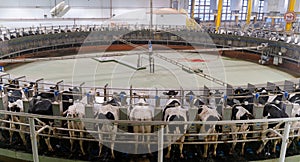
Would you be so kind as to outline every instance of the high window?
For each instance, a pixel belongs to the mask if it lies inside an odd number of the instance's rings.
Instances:
[[[213,21],[214,19],[214,14],[212,10],[210,10],[210,0],[195,0],[195,11],[194,15],[195,19],[197,19],[201,21]],[[234,19],[234,17],[232,13],[231,14],[230,4],[230,0],[223,0],[222,13],[222,21],[233,21]],[[248,2],[248,0],[243,0],[242,7],[240,11],[239,12],[239,20],[241,21],[245,21],[247,16]],[[259,0],[258,19],[258,20],[262,20],[264,15],[263,12],[264,4],[264,0]],[[192,0],[190,0],[189,3],[189,15],[191,12],[191,4]]]
[[[260,0],[259,2],[258,11],[257,20],[263,20],[264,15],[263,11],[264,13],[264,0]]]

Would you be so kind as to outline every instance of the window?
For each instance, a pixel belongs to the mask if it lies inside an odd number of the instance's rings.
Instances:
[[[194,13],[195,19],[199,18],[201,22],[202,21],[213,21],[214,19],[213,11],[210,10],[210,0],[195,0],[195,15]],[[191,12],[191,0],[190,0],[189,5],[189,15]],[[200,10],[197,10],[198,9]]]
[[[258,12],[257,19],[258,20],[263,20],[264,14],[264,0],[259,0]]]
[[[195,0],[195,18],[200,18],[200,21],[213,21],[214,19],[214,14],[212,10],[210,10],[210,0]],[[234,20],[234,15],[233,17],[231,12],[230,5],[230,0],[223,0],[222,17],[222,21],[230,21]],[[247,16],[248,4],[248,0],[242,0],[242,7],[240,11],[239,12],[239,20],[241,21],[245,21]],[[262,20],[264,15],[263,12],[264,4],[264,0],[259,0],[258,19],[258,20]],[[191,4],[192,0],[190,0],[189,3],[189,15],[191,12]]]
[[[240,13],[239,18],[239,20],[244,21],[246,20],[248,7],[248,0],[243,0],[242,7],[242,8],[239,13]]]

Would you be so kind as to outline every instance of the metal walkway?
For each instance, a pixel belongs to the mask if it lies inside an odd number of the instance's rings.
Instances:
[[[98,57],[96,58],[92,58],[95,60],[101,63],[109,62],[113,62],[118,63],[129,68],[130,68],[134,70],[143,70],[147,68],[144,66],[139,67],[135,66],[128,62],[118,59],[117,59],[113,57]]]
[[[202,72],[203,71],[198,71],[198,69],[193,69],[176,61],[173,60],[159,54],[154,52],[153,55],[163,60],[168,62],[181,68],[185,71],[189,73],[195,74],[206,79],[211,81],[215,83],[220,85],[225,86],[228,84],[224,82],[223,81],[213,77],[209,75]]]

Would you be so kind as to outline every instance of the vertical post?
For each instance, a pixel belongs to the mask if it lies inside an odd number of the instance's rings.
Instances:
[[[288,12],[294,12],[295,4],[296,4],[296,0],[289,0]],[[292,22],[288,23],[286,23],[286,31],[290,31],[292,27]]]
[[[129,96],[130,94],[129,106],[131,109],[133,102],[132,101],[133,99],[132,86],[133,85],[130,85],[130,89]]]
[[[107,88],[108,84],[107,83],[104,87],[104,101],[107,101]]]
[[[193,19],[194,19],[195,7],[195,0],[192,0],[191,3],[191,11],[190,18]]]
[[[275,17],[271,17],[271,27],[274,27],[275,25]]]
[[[246,24],[248,24],[249,26],[250,22],[252,9],[252,0],[248,0],[248,6],[247,13]]]
[[[140,68],[141,66],[141,57],[139,53],[138,55],[137,64],[137,68]]]
[[[151,32],[153,24],[153,0],[150,0],[150,32]]]
[[[39,162],[38,152],[37,141],[35,129],[35,125],[34,120],[33,118],[29,118],[30,130],[30,135],[32,147],[33,157],[33,161],[35,162]]]
[[[238,25],[239,19],[239,17],[236,13],[235,18],[235,25]]]
[[[160,106],[160,96],[158,96],[158,91],[156,87],[155,103],[155,108],[161,107]]]
[[[289,134],[290,130],[291,122],[286,122],[285,124],[283,137],[281,147],[279,162],[284,162],[285,160],[287,146],[289,139]]]
[[[162,125],[161,124],[160,129],[158,132],[158,162],[163,162],[163,155],[164,139],[164,126]]]
[[[150,71],[150,73],[154,73],[154,65],[153,50],[151,40],[148,41],[149,56]]]
[[[184,105],[184,91],[182,87],[180,89],[180,100],[182,105]]]
[[[218,31],[221,24],[221,20],[222,10],[223,0],[219,0],[218,5],[217,19],[216,24],[216,31]]]
[[[114,17],[113,16],[112,9],[113,11],[112,0],[110,0],[110,18]]]

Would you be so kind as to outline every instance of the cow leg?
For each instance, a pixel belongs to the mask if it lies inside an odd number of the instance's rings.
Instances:
[[[265,140],[261,141],[263,142],[259,148],[256,152],[257,154],[261,153],[265,146],[269,140]]]
[[[219,144],[216,143],[214,144],[213,145],[214,149],[213,154],[215,158],[217,154],[217,145]],[[218,140],[218,135],[216,135],[212,137],[216,139],[212,139],[217,142]]]
[[[21,138],[24,145],[25,146],[27,146],[27,142],[25,136],[25,134],[21,131],[25,131],[25,126],[21,125],[20,124],[20,129],[19,127],[20,131],[19,134]],[[25,118],[24,117],[20,117],[20,122],[25,123]]]
[[[115,159],[114,150],[114,144],[116,137],[117,130],[117,126],[115,123],[114,125],[112,137],[111,149],[112,159]]]
[[[149,154],[152,155],[150,144],[150,143],[147,144]],[[149,136],[151,135],[147,135],[147,142],[151,142],[150,141],[151,137]]]
[[[204,147],[203,158],[207,158],[208,156],[207,157],[208,153],[208,147],[209,145],[208,144],[204,144]],[[206,136],[205,138],[204,136],[204,141],[207,142],[208,140],[208,136]]]
[[[138,144],[138,140],[139,136],[137,135],[135,135],[135,139],[136,143],[135,144],[135,148],[134,153],[137,154]],[[133,131],[134,133],[138,133],[139,131],[139,126],[133,126]]]
[[[81,151],[84,156],[85,154],[85,152],[83,146],[83,140],[80,140],[79,142]],[[83,138],[84,136],[84,132],[80,132],[80,138]],[[80,125],[79,129],[80,127],[80,130],[84,130],[84,128],[82,124],[78,124]]]
[[[245,132],[243,131],[248,132],[249,131],[248,126],[248,124],[245,124],[245,126],[244,124],[242,128],[244,129],[240,131]],[[244,155],[244,152],[245,142],[242,142],[241,155]],[[242,135],[242,139],[245,140],[247,139],[247,133],[243,133]]]
[[[180,158],[184,158],[183,153],[183,145],[185,137],[186,136],[182,136],[181,138],[180,151]]]
[[[169,159],[170,158],[171,148],[172,143],[171,145],[172,137],[170,136],[166,138],[168,138],[169,145],[168,146],[168,151],[166,155],[165,154],[165,158]],[[170,132],[168,126],[166,128],[166,132]]]
[[[166,155],[165,154],[165,158],[169,159],[170,158],[171,146],[172,145],[171,143],[168,147],[168,151]]]
[[[10,144],[12,144],[13,137],[13,133],[14,133],[13,129],[15,129],[15,125],[12,123],[10,123],[10,128],[9,132],[10,136]]]
[[[45,137],[45,142],[48,148],[48,151],[53,152],[53,148],[52,148],[50,140],[50,136],[46,138]],[[52,132],[49,128],[48,135],[51,135],[51,131]]]
[[[237,143],[235,141],[234,143],[233,141],[232,146],[230,149],[229,154],[232,155],[234,151],[235,147]],[[234,142],[237,138],[237,135],[235,134],[233,136],[232,134],[233,137]]]
[[[245,142],[242,142],[241,155],[244,155],[244,152]],[[242,136],[243,140],[246,140],[247,138],[247,134],[243,134]]]
[[[68,121],[68,125],[70,140],[70,151],[73,152],[74,140],[72,139],[71,138],[75,136],[75,135],[74,131],[71,131],[72,128],[74,128],[74,124],[73,121]]]
[[[276,153],[276,146],[279,142],[280,139],[276,140],[275,139],[272,151],[272,153]]]
[[[231,150],[230,148],[229,154],[232,155],[234,151],[235,147],[237,143],[237,142],[233,142],[232,145]],[[233,125],[231,130],[234,132],[238,132],[239,128],[234,125],[234,127]],[[237,139],[237,134],[232,134],[232,137],[233,141],[236,141]]]
[[[101,157],[102,147],[103,147],[102,140],[103,140],[102,137],[103,134],[101,134],[99,126],[98,127],[98,132],[100,132],[98,136],[99,138],[99,155],[97,156]]]
[[[24,146],[27,146],[27,142],[25,136],[25,135],[22,131],[26,130],[24,128],[24,126],[20,125],[20,130],[19,134],[23,142]]]

